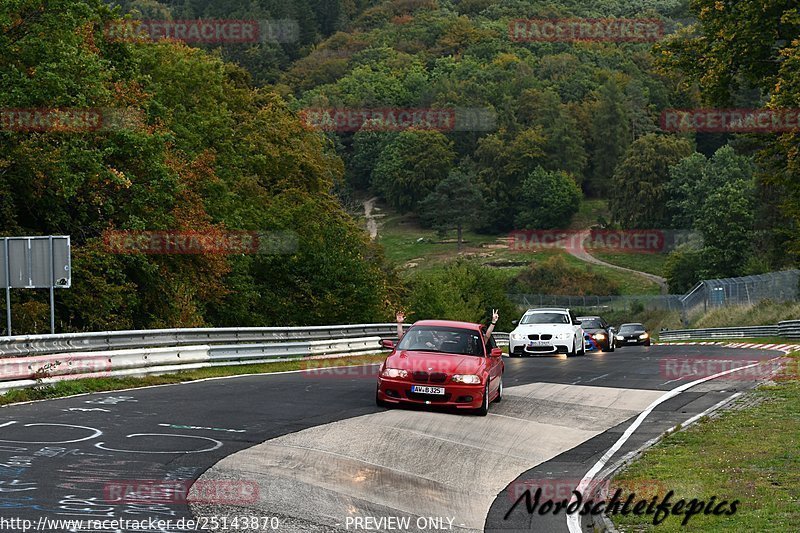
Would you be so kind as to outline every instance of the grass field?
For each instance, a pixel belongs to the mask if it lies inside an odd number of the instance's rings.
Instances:
[[[596,265],[590,265],[573,257],[562,250],[516,251],[510,248],[505,236],[482,235],[472,232],[464,231],[464,247],[459,255],[454,232],[450,232],[444,239],[434,231],[421,228],[416,217],[394,213],[384,208],[381,212],[378,241],[384,248],[386,257],[399,268],[404,276],[412,276],[418,272],[440,267],[460,256],[496,268],[510,279],[530,263],[544,261],[555,255],[562,255],[570,265],[585,271],[592,270],[601,274],[618,283],[622,294],[660,294],[658,285],[646,279],[610,268]],[[603,201],[589,201],[597,207]],[[599,210],[603,208],[596,207],[589,210]]]
[[[652,274],[663,277],[664,275],[664,266],[667,258],[667,254],[645,253],[618,253],[602,252],[590,250],[592,255],[608,263],[638,271]]]
[[[696,499],[707,502],[716,495],[716,502],[739,500],[738,511],[731,516],[695,515],[682,527],[683,516],[671,516],[658,526],[652,524],[652,516],[614,515],[615,524],[623,532],[657,531],[662,532],[694,531],[717,532],[740,531],[778,532],[797,531],[800,523],[800,447],[800,383],[797,373],[798,359],[796,355],[785,376],[774,384],[762,387],[746,396],[742,406],[722,413],[719,417],[703,421],[685,431],[674,433],[650,450],[615,479],[615,484],[622,487],[651,486],[657,485],[676,492],[672,501]]]

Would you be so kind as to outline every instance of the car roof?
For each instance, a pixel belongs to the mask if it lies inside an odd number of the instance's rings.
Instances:
[[[570,309],[564,308],[531,308],[533,309],[529,309],[524,313],[526,314],[536,312],[553,312],[568,313]]]
[[[459,321],[439,320],[421,320],[414,323],[413,326],[427,326],[450,327],[474,330],[480,330],[482,326],[479,324]]]
[[[579,320],[583,320],[596,319],[601,320],[601,317],[599,316],[580,316],[576,318]]]
[[[619,327],[630,326],[639,326],[643,327],[645,326],[641,323],[627,323],[623,324]]]

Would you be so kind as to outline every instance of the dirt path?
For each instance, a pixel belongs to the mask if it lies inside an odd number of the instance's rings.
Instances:
[[[632,273],[645,278],[658,284],[662,294],[668,294],[668,284],[666,278],[661,277],[656,275],[631,269],[608,263],[597,258],[589,253],[584,246],[585,241],[590,235],[590,230],[583,230],[578,236],[576,240],[579,245],[567,247],[567,250],[571,255],[582,261],[615,269]]]
[[[374,197],[364,201],[364,207],[365,215],[367,223],[367,229],[369,233],[370,237],[373,241],[377,238],[378,234],[378,227],[376,218],[373,214],[374,207],[376,202],[378,198]]]

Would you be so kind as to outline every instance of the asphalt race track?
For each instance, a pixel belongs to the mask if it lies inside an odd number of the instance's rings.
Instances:
[[[409,409],[385,410],[374,406],[375,366],[328,373],[300,372],[239,377],[89,395],[0,408],[0,531],[22,531],[21,522],[1,522],[8,519],[30,520],[35,531],[69,531],[75,527],[49,520],[173,520],[172,527],[81,529],[85,531],[192,531],[252,530],[258,516],[258,531],[395,531],[408,519],[408,531],[567,531],[566,516],[528,514],[523,503],[508,513],[522,488],[550,483],[552,487],[574,486],[653,400],[690,380],[673,378],[664,362],[676,358],[769,359],[778,353],[704,346],[625,347],[611,354],[595,353],[568,359],[564,357],[506,359],[504,401],[493,404],[487,417]],[[658,405],[612,458],[611,462],[660,433],[755,385],[754,379],[733,376],[704,382]],[[188,500],[156,494],[149,501],[140,491],[137,499],[120,497],[120,487],[198,480]],[[209,487],[245,487],[235,496],[209,492]],[[175,525],[194,516],[201,522],[195,529]],[[251,519],[231,527],[235,516]]]

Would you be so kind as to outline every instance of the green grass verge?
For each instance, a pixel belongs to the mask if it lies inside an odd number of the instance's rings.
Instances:
[[[793,320],[800,319],[800,302],[774,302],[766,300],[755,305],[749,306],[732,306],[713,309],[693,320],[691,327],[696,328],[731,327],[744,326],[774,325],[783,320]]]
[[[608,263],[638,271],[652,274],[663,277],[664,275],[664,267],[667,258],[667,254],[646,253],[618,253],[604,252],[593,250],[589,250],[592,255]]]
[[[65,397],[80,394],[118,390],[187,382],[208,378],[250,374],[271,373],[316,368],[323,368],[331,366],[342,366],[382,362],[387,354],[369,355],[318,360],[300,359],[291,361],[235,366],[226,366],[195,369],[169,374],[138,377],[117,377],[80,379],[60,381],[52,384],[45,384],[32,388],[10,390],[0,397],[0,406],[21,402]]]
[[[694,498],[708,502],[712,495],[718,500],[740,500],[737,512],[732,516],[694,515],[686,526],[680,525],[683,517],[671,516],[658,526],[652,525],[652,515],[639,517],[614,515],[613,519],[620,531],[656,531],[665,533],[683,531],[727,532],[732,531],[797,531],[800,520],[800,413],[800,382],[797,378],[796,372],[773,384],[764,386],[746,395],[744,407],[723,412],[718,418],[707,419],[688,429],[668,436],[615,478],[615,483],[621,487],[653,486],[653,480],[666,489],[675,491],[673,502],[683,498],[688,501]]]

